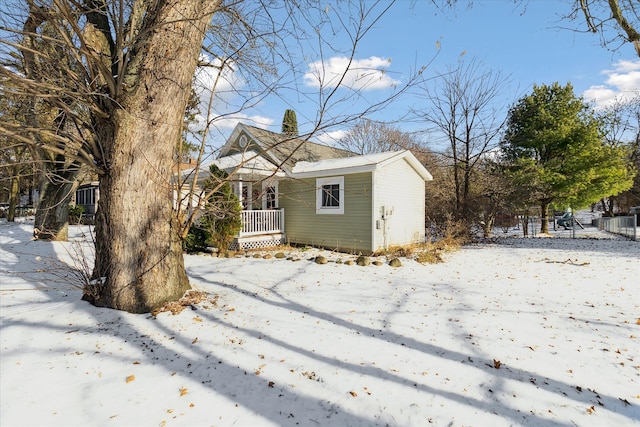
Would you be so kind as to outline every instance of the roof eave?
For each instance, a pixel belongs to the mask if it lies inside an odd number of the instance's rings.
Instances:
[[[359,173],[371,172],[377,169],[377,164],[368,164],[353,167],[339,168],[334,168],[301,172],[295,172],[291,174],[292,178],[312,178],[326,176],[331,176],[352,174]]]

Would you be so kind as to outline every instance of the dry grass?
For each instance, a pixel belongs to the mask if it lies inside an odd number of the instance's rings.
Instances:
[[[202,291],[190,290],[192,291],[187,291],[183,297],[176,301],[167,302],[160,307],[152,311],[151,313],[154,317],[163,312],[169,312],[174,315],[176,315],[183,311],[187,307],[194,307],[195,305],[207,300],[208,294]],[[217,298],[213,298],[211,302],[215,307]]]
[[[448,219],[438,229],[438,237],[433,241],[422,244],[417,244],[391,248],[388,250],[375,253],[374,256],[400,257],[411,258],[421,263],[437,263],[444,262],[444,254],[458,250],[460,247],[472,241],[472,234],[467,224],[461,221],[456,221]]]

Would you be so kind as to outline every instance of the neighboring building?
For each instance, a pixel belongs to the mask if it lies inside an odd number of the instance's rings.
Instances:
[[[99,199],[99,184],[96,180],[88,183],[81,184],[77,189],[75,193],[75,199],[71,202],[83,207],[84,211],[83,216],[89,220],[93,220],[96,212]]]
[[[391,247],[424,242],[425,232],[425,182],[432,180],[432,176],[410,151],[406,150],[359,156],[347,151],[286,136],[239,123],[232,133],[214,163],[230,174],[232,188],[243,205],[243,228],[233,244],[238,248],[247,249],[287,243],[317,246],[348,252],[372,253]],[[202,184],[209,173],[205,169],[197,179]]]

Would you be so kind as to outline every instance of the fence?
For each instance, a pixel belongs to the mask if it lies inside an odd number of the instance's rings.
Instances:
[[[241,237],[264,234],[284,232],[284,209],[279,209],[277,210],[243,210],[241,214],[242,216],[242,229],[239,235]]]
[[[608,217],[599,218],[592,221],[592,224],[601,230],[626,236],[634,240],[638,239],[638,218],[637,214],[632,216]]]

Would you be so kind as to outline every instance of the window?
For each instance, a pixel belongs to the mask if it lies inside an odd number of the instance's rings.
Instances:
[[[84,205],[89,206],[95,204],[95,188],[83,188],[85,189],[80,189],[76,191],[76,205]]]
[[[337,184],[328,184],[322,186],[322,207],[325,208],[340,207],[340,186]]]
[[[344,177],[332,177],[330,178],[320,178],[316,180],[316,214],[344,214]]]
[[[270,187],[266,187],[265,198],[266,196],[266,209],[275,209],[277,208],[276,201],[276,188],[272,186],[268,186]]]

